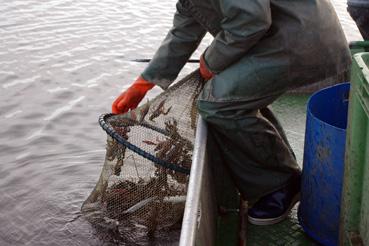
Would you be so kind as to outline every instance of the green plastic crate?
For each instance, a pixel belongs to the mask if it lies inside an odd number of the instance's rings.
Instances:
[[[351,85],[347,132],[345,162],[345,171],[343,189],[343,196],[341,212],[340,241],[341,245],[369,245],[369,151],[369,52],[356,53],[353,58],[353,63],[351,73]]]

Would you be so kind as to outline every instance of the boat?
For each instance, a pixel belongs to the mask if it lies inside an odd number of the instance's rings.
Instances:
[[[278,224],[269,226],[255,226],[247,223],[247,202],[242,200],[232,183],[229,176],[223,175],[227,170],[211,170],[207,161],[207,153],[206,149],[207,135],[207,126],[205,121],[200,117],[198,121],[194,151],[185,209],[180,237],[179,246],[210,245],[238,245],[242,246],[247,245],[318,245],[304,233],[298,222],[297,217],[296,208],[293,209],[290,216],[284,221]],[[216,182],[214,176],[218,176]]]

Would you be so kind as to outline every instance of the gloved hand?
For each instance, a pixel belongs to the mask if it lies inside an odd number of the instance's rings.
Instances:
[[[203,54],[200,58],[200,73],[203,78],[203,79],[208,80],[212,78],[214,74],[210,71],[208,69],[206,66],[205,61],[203,57]]]
[[[126,91],[122,92],[120,96],[116,98],[112,105],[112,113],[117,114],[125,113],[126,112],[130,109],[132,109],[136,108],[142,99],[143,99],[147,92],[155,86],[156,85],[146,80],[140,76]]]

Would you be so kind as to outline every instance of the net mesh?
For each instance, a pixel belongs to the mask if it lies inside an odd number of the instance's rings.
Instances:
[[[82,212],[87,219],[94,224],[102,227],[111,228],[125,235],[125,239],[134,239],[135,235],[142,234],[152,237],[159,231],[167,231],[180,225],[183,214],[192,156],[197,116],[196,100],[202,89],[203,82],[198,71],[194,71],[161,94],[138,108],[121,115],[106,114],[101,116],[99,120],[101,126],[108,133],[105,162],[100,177],[94,189],[82,206]]]

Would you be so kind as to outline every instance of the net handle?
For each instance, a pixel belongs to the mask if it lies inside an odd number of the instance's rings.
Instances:
[[[190,174],[190,169],[188,168],[181,167],[158,158],[149,153],[142,149],[130,143],[124,138],[118,134],[111,125],[107,123],[107,119],[115,115],[116,114],[108,113],[106,114],[102,114],[99,118],[99,123],[102,128],[106,133],[120,144],[124,145],[126,147],[132,151],[157,164],[165,168],[178,172],[188,175]],[[161,133],[165,133],[162,130],[152,126],[145,124],[145,126],[150,128]]]

